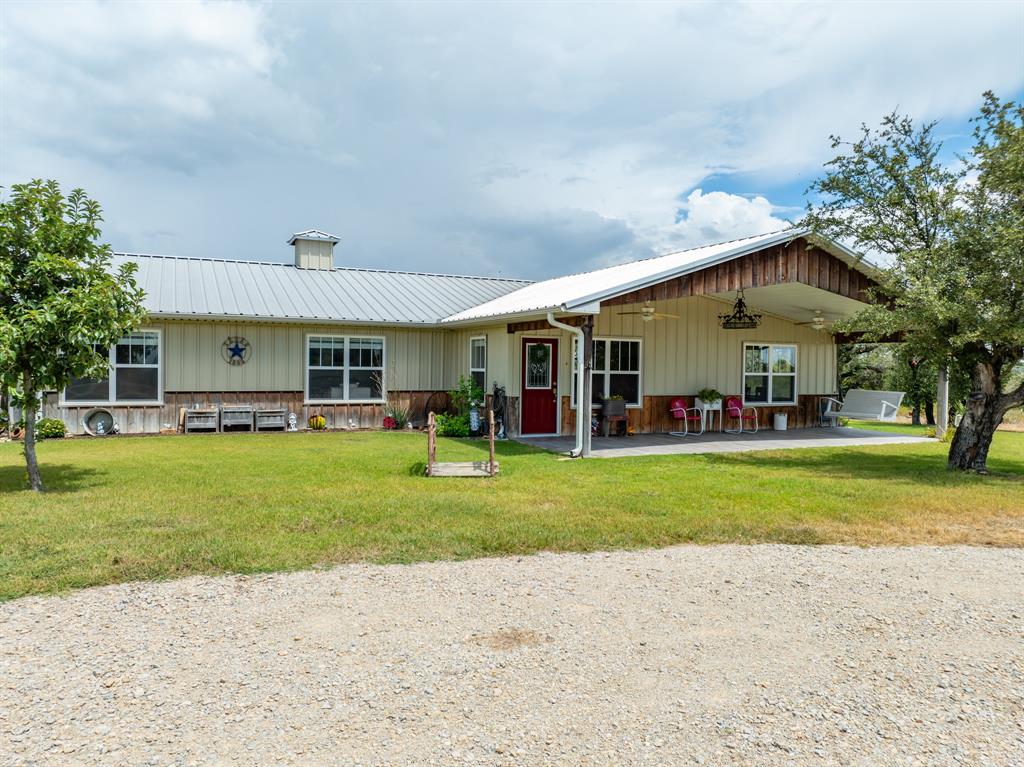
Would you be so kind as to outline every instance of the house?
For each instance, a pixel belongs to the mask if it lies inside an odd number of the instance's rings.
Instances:
[[[321,413],[333,428],[380,426],[387,402],[405,405],[418,420],[431,397],[456,386],[460,376],[472,376],[488,391],[496,383],[508,391],[508,433],[515,435],[584,434],[576,428],[576,402],[616,395],[626,400],[628,423],[636,432],[663,432],[676,428],[668,410],[670,399],[711,387],[755,407],[764,426],[775,412],[788,413],[791,427],[816,424],[820,399],[836,392],[836,340],[828,326],[864,307],[875,269],[839,244],[790,229],[537,282],[335,266],[337,238],[316,229],[292,235],[293,264],[121,254],[115,260],[136,262],[149,316],[145,324],[110,350],[110,377],[101,381],[81,380],[47,399],[47,414],[63,418],[72,433],[82,433],[82,417],[96,406],[110,409],[123,433],[155,432],[177,426],[180,408],[201,405],[243,404],[289,409],[303,425],[311,414]],[[761,314],[760,323],[744,329],[723,329],[720,315],[730,315],[741,290],[751,313]],[[590,395],[582,389],[580,369],[592,369]]]

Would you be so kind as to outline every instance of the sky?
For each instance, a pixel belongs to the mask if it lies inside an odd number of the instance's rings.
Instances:
[[[949,157],[970,146],[970,120],[987,88],[1008,99],[1024,97],[1024,2],[916,3],[387,4],[277,3],[27,3],[8,0],[0,5],[0,185],[53,177],[67,190],[81,186],[105,209],[104,238],[116,251],[269,261],[291,261],[290,233],[315,227],[338,235],[337,265],[539,279],[782,228],[802,212],[807,187],[832,155],[829,135],[851,136],[892,110],[938,123]]]

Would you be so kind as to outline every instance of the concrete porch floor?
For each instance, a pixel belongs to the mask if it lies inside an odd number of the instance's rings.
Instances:
[[[932,441],[928,438],[904,436],[899,434],[843,427],[794,429],[781,432],[767,430],[739,435],[717,432],[706,432],[700,436],[678,437],[667,434],[640,434],[629,437],[592,437],[592,457],[603,458],[650,455],[697,454],[823,447],[866,446],[888,444],[909,444]],[[520,442],[555,452],[567,453],[575,447],[575,438],[564,437],[519,437]]]

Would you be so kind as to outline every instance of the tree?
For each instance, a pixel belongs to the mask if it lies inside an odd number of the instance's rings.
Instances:
[[[994,431],[1007,411],[1024,403],[1024,384],[1005,386],[1004,378],[1024,356],[1024,108],[1011,102],[1002,103],[989,91],[976,118],[972,153],[950,166],[939,160],[942,144],[934,137],[934,122],[916,127],[911,119],[894,113],[884,118],[877,131],[864,126],[858,140],[850,144],[832,136],[833,149],[842,149],[810,189],[819,199],[809,202],[804,224],[820,234],[849,243],[888,262],[878,277],[879,286],[870,292],[873,304],[843,324],[847,330],[865,330],[865,340],[877,340],[901,331],[912,353],[937,365],[954,365],[970,373],[970,391],[947,458],[950,468],[984,472]]]
[[[9,198],[0,202],[0,388],[9,392],[25,412],[24,452],[31,489],[42,492],[43,486],[35,450],[35,415],[37,398],[43,391],[63,389],[73,378],[107,376],[107,356],[96,349],[106,349],[141,322],[144,314],[141,304],[142,292],[135,283],[133,263],[113,270],[110,246],[98,243],[101,208],[79,188],[65,198],[56,181],[36,181],[11,186]]]

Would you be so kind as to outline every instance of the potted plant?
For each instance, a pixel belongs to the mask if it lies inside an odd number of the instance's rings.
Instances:
[[[722,393],[713,388],[705,387],[697,392],[696,399],[696,406],[709,409],[721,409],[721,401],[723,397]]]
[[[626,409],[626,403],[623,396],[619,395],[612,395],[602,401],[602,413],[603,417],[609,417],[624,416]]]

